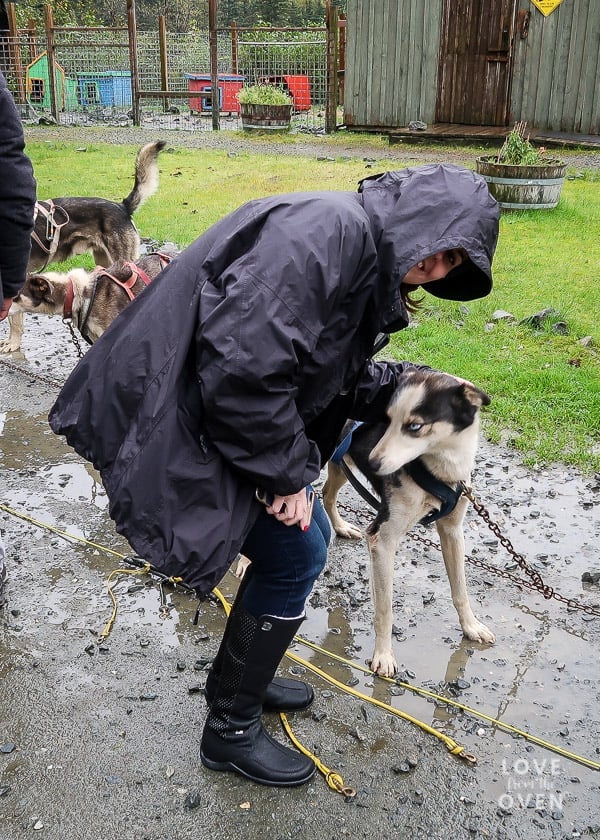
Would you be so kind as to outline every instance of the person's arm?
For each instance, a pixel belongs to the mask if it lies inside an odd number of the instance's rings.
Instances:
[[[22,125],[15,104],[3,78],[0,73],[0,293],[2,297],[0,320],[6,317],[12,299],[18,292],[25,282],[30,251],[36,188],[31,162],[24,152],[24,137]]]
[[[269,285],[238,267],[226,296],[203,321],[197,372],[202,391],[205,425],[210,438],[225,459],[258,487],[283,495],[299,491],[318,475],[320,467],[318,452],[306,437],[304,426],[296,407],[298,368],[315,339],[281,297],[273,293]],[[211,294],[212,288],[208,283],[203,296]]]

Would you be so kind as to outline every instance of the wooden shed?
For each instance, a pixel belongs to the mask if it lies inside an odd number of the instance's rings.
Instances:
[[[382,130],[407,126],[410,122],[453,123],[475,126],[510,126],[520,119],[541,130],[600,135],[600,0],[347,0],[347,34],[344,93],[344,123],[349,129]]]

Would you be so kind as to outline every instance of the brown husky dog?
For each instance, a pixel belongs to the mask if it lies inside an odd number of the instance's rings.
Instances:
[[[29,275],[25,284],[11,305],[10,315],[28,313],[41,313],[49,315],[59,315],[72,322],[87,342],[91,344],[95,342],[115,318],[163,269],[171,260],[171,256],[159,252],[139,258],[136,263],[120,260],[106,269],[100,266],[89,272],[81,268],[75,268],[65,274],[50,272]],[[20,344],[20,333],[16,338]]]
[[[50,263],[61,262],[72,256],[92,252],[97,266],[109,266],[119,260],[135,261],[140,253],[140,238],[132,218],[135,211],[157,190],[159,181],[158,156],[167,144],[162,140],[144,145],[139,151],[136,159],[134,185],[128,196],[120,203],[98,197],[66,197],[37,202],[35,223],[28,272],[37,271],[44,268]],[[12,352],[19,349],[24,327],[22,310],[14,309],[9,316],[9,337],[0,344],[0,352]]]

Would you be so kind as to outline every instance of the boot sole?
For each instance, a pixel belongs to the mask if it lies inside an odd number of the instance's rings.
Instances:
[[[312,770],[306,776],[299,779],[291,780],[275,780],[258,777],[251,774],[236,765],[232,762],[219,762],[211,760],[201,751],[200,754],[202,764],[209,769],[217,771],[234,772],[257,783],[268,786],[285,787],[297,786],[307,783],[315,774],[317,766],[313,764]]]

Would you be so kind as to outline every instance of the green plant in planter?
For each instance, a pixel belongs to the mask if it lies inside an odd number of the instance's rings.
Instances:
[[[476,170],[487,181],[490,192],[504,209],[552,209],[557,205],[567,166],[559,159],[547,157],[544,147],[534,148],[526,134],[526,122],[517,122],[497,154],[478,157],[476,161]]]
[[[293,101],[292,97],[288,94],[280,87],[269,84],[258,84],[242,87],[237,94],[238,101],[242,104],[273,105],[291,105]]]
[[[242,127],[246,130],[286,131],[290,129],[293,106],[293,98],[285,92],[281,87],[266,83],[244,87],[237,93],[242,121]]]
[[[549,164],[555,166],[560,164],[560,160],[546,158],[546,149],[542,147],[537,148],[532,145],[526,132],[527,123],[523,121],[516,123],[495,158],[488,158],[498,163],[509,165],[530,166],[537,166]]]

